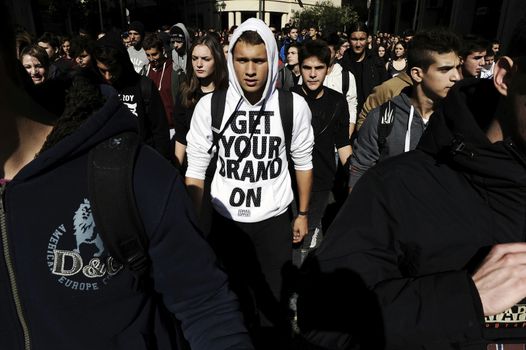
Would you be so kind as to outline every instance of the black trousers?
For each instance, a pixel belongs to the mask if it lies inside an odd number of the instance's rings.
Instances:
[[[229,277],[231,288],[238,296],[247,325],[259,349],[282,349],[283,340],[290,334],[288,304],[288,293],[284,287],[287,271],[291,267],[292,249],[292,214],[288,211],[284,214],[256,223],[240,223],[226,218],[217,213],[213,214],[213,222],[209,240],[226,272]]]

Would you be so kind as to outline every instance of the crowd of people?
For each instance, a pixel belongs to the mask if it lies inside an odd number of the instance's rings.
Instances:
[[[0,218],[3,253],[0,297],[9,310],[0,315],[6,348],[191,349],[513,349],[526,342],[526,278],[524,264],[526,257],[526,170],[525,95],[526,19],[519,22],[505,52],[497,42],[470,35],[460,37],[445,28],[400,34],[371,33],[364,22],[352,23],[346,33],[288,26],[279,30],[253,18],[222,32],[191,30],[181,23],[147,32],[143,23],[133,20],[125,30],[72,37],[44,33],[36,39],[23,30],[1,44],[0,71],[7,79],[2,83],[0,129]],[[124,192],[106,186],[108,193],[98,193],[92,170],[118,168],[112,152],[126,148],[130,139],[142,143],[127,161],[131,170],[121,173]],[[140,228],[122,243],[111,237],[122,208],[130,209]],[[106,166],[97,158],[102,144],[111,162]],[[7,17],[0,24],[7,33],[13,33]],[[116,209],[100,212],[104,200]]]

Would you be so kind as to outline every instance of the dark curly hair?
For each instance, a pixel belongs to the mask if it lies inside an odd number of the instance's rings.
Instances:
[[[100,90],[99,86],[94,82],[94,78],[87,75],[80,74],[74,78],[71,86],[67,92],[65,99],[65,108],[63,113],[56,123],[54,128],[48,136],[40,152],[50,148],[64,138],[78,129],[81,124],[97,110],[101,108],[105,103],[105,99]]]

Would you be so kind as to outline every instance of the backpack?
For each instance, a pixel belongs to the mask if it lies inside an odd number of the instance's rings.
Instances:
[[[100,143],[89,152],[88,161],[88,188],[92,211],[101,238],[110,255],[134,274],[136,289],[145,288],[151,263],[148,254],[148,238],[138,211],[133,190],[133,170],[141,141],[138,135],[132,132],[124,132]],[[165,307],[159,295],[153,294],[159,305],[159,313],[155,319],[154,329],[160,327],[169,333],[167,338],[158,339],[158,348],[170,348],[182,350],[191,349],[183,336],[181,325]]]
[[[392,129],[396,112],[396,107],[390,100],[380,106],[380,116],[378,120],[377,130],[378,136],[378,150],[380,155],[379,159],[381,159],[386,149],[386,142],[389,135]]]

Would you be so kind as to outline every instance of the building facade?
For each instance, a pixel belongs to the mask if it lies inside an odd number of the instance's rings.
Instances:
[[[375,31],[383,31],[400,34],[406,29],[420,30],[440,26],[449,28],[460,35],[473,34],[481,36],[489,40],[496,38],[505,44],[507,40],[511,35],[515,25],[526,12],[524,1],[518,0],[372,0],[372,5],[370,13],[370,27]]]
[[[235,25],[238,25],[247,19],[253,17],[262,19],[270,26],[281,28],[291,21],[294,12],[312,6],[317,6],[318,0],[196,0],[192,1],[186,0],[186,9],[190,22],[194,23],[199,27],[205,29],[227,29]],[[341,6],[341,0],[329,0],[335,6]]]

